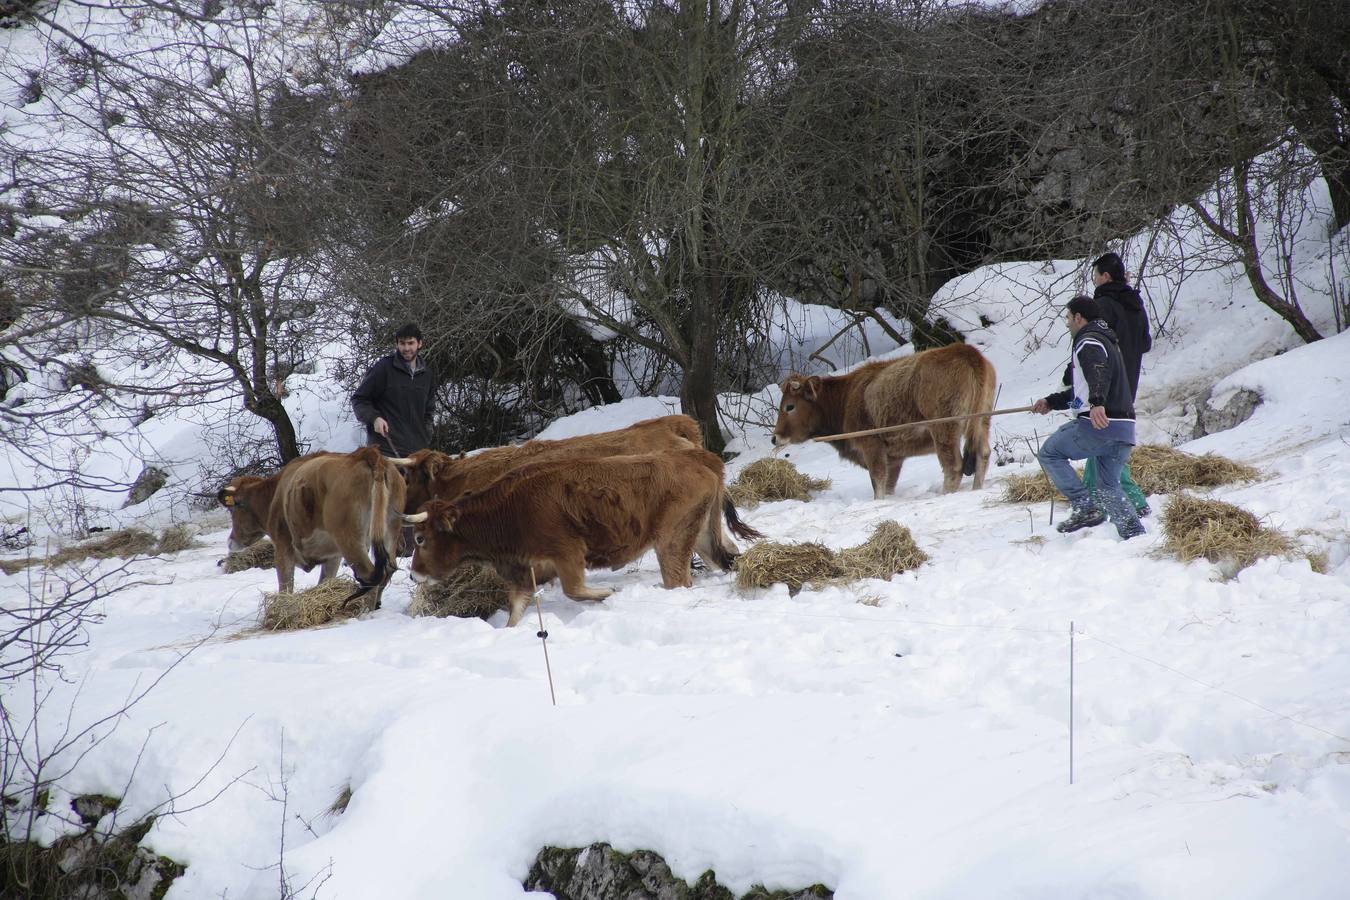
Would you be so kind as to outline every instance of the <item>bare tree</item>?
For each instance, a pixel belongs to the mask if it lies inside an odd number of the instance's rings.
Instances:
[[[270,427],[281,462],[303,452],[281,398],[281,384],[341,323],[330,310],[321,234],[327,211],[323,128],[332,104],[335,67],[323,47],[285,37],[286,24],[236,6],[204,16],[199,8],[147,1],[118,7],[122,14],[163,30],[161,44],[131,53],[93,26],[78,31],[53,16],[34,11],[35,26],[49,35],[48,55],[35,70],[32,60],[9,60],[3,74],[10,83],[28,77],[40,85],[23,127],[0,134],[0,162],[7,177],[0,193],[0,212],[13,227],[0,233],[3,278],[16,298],[23,326],[0,337],[0,344],[30,362],[95,372],[100,392],[148,417],[164,406],[194,404],[211,395],[232,395]]]

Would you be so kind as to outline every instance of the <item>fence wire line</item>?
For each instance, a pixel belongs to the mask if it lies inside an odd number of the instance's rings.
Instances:
[[[788,610],[776,611],[757,610],[735,610],[754,616],[880,623],[960,629],[1016,632],[1065,638],[1063,629],[1055,629],[945,622],[878,616],[853,616],[825,613],[808,613]],[[1221,693],[1248,704],[1278,718],[1315,731],[1345,743],[1350,743],[1350,738],[1284,713],[1223,687],[1206,682],[1174,667],[1123,647],[1083,629],[1080,624],[1075,633],[1109,647],[1135,659],[1151,664],[1212,691]],[[623,600],[625,604],[644,604],[662,606],[689,611],[690,605],[657,600],[632,598]],[[704,605],[696,602],[693,608]]]

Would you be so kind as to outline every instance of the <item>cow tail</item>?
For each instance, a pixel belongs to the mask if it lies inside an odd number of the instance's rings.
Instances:
[[[964,476],[974,475],[981,457],[987,458],[992,452],[990,440],[991,418],[986,416],[972,419],[967,422],[963,438],[962,471]],[[968,412],[992,412],[994,404],[996,391],[996,374],[991,364],[982,358],[979,368],[975,391],[972,391]]]
[[[391,559],[388,546],[388,519],[390,496],[388,481],[392,468],[378,453],[373,453],[370,460],[371,478],[369,513],[367,532],[372,554],[373,571],[369,581],[358,580],[360,588],[350,599],[361,596],[384,584],[391,573]]]
[[[762,539],[764,534],[749,526],[740,519],[734,503],[723,488],[721,505],[723,514],[729,529],[734,535],[745,540]]]

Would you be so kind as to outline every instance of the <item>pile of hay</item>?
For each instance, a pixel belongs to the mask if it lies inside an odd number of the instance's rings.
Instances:
[[[132,558],[138,556],[160,555],[179,552],[198,545],[193,540],[200,529],[193,525],[182,524],[168,527],[157,539],[153,533],[140,529],[132,528],[115,531],[91,541],[62,548],[48,557],[34,557],[18,560],[0,561],[0,569],[9,575],[33,565],[55,566],[83,561],[87,559]]]
[[[1168,500],[1161,518],[1165,538],[1163,549],[1170,552],[1183,561],[1204,558],[1221,566],[1229,577],[1263,557],[1303,555],[1308,557],[1316,569],[1320,563],[1317,558],[1301,551],[1294,540],[1278,530],[1264,526],[1254,514],[1233,504],[1183,494],[1175,495]]]
[[[1184,488],[1207,488],[1232,483],[1255,480],[1261,476],[1258,469],[1213,453],[1194,455],[1163,445],[1146,444],[1137,446],[1131,454],[1128,464],[1132,477],[1146,495],[1171,493]],[[1012,503],[1031,503],[1064,499],[1042,470],[1028,475],[1013,475],[1004,480],[1002,501]],[[1077,466],[1075,470],[1082,478],[1083,469]]]
[[[1204,488],[1255,480],[1261,476],[1259,470],[1214,453],[1192,455],[1167,446],[1147,444],[1136,447],[1129,458],[1128,464],[1133,478],[1146,494],[1169,493],[1185,488]]]
[[[728,485],[728,495],[737,506],[750,507],[762,502],[782,500],[810,501],[812,492],[830,488],[831,482],[827,479],[818,479],[803,475],[789,460],[767,457],[751,463],[745,467],[735,481]]]
[[[878,524],[869,538],[864,544],[842,551],[839,555],[839,564],[847,580],[858,580],[866,578],[888,579],[891,575],[916,568],[928,561],[929,556],[918,547],[909,529],[893,520],[887,520]]]
[[[373,592],[349,601],[358,588],[354,580],[338,576],[314,587],[292,593],[277,592],[264,594],[261,616],[260,627],[268,631],[297,630],[355,617],[373,608]]]
[[[747,549],[736,561],[737,585],[740,589],[764,587],[777,583],[785,583],[793,596],[806,584],[845,583],[867,578],[887,579],[894,574],[916,568],[928,560],[928,556],[916,544],[909,530],[892,519],[879,524],[865,543],[838,553],[817,542],[787,544],[762,541]]]
[[[270,540],[263,539],[252,544],[240,551],[229,553],[222,562],[223,573],[229,574],[254,568],[271,569],[275,564],[275,549]]]
[[[485,619],[508,605],[509,595],[506,582],[489,566],[473,563],[458,567],[447,580],[435,583],[423,582],[414,590],[412,601],[407,611],[410,616],[459,617],[465,618],[476,617]]]

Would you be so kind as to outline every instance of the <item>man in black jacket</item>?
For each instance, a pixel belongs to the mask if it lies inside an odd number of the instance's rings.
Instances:
[[[415,324],[406,324],[395,333],[396,350],[373,365],[350,399],[357,418],[366,426],[368,444],[375,444],[385,456],[404,456],[429,446],[432,429],[432,403],[435,386],[434,375],[420,357],[422,333]]]
[[[1033,410],[1044,415],[1053,409],[1074,409],[1078,415],[1051,435],[1042,446],[1038,457],[1049,479],[1071,503],[1071,516],[1056,527],[1065,533],[1100,524],[1109,516],[1122,540],[1145,533],[1136,511],[1121,489],[1120,473],[1135,443],[1135,416],[1129,384],[1115,336],[1100,314],[1100,307],[1095,299],[1078,295],[1066,305],[1065,322],[1073,338],[1069,368],[1069,388],[1036,401]],[[1101,509],[1068,461],[1078,459],[1095,460],[1101,476]]]
[[[1101,316],[1115,334],[1130,388],[1132,401],[1137,395],[1143,354],[1151,350],[1152,343],[1147,315],[1141,296],[1127,281],[1123,261],[1117,253],[1108,252],[1093,262],[1092,281]],[[1128,466],[1121,469],[1121,486],[1141,517],[1151,512],[1144,494],[1132,478]],[[1083,479],[1090,491],[1095,491],[1096,478],[1095,463],[1088,459]]]

